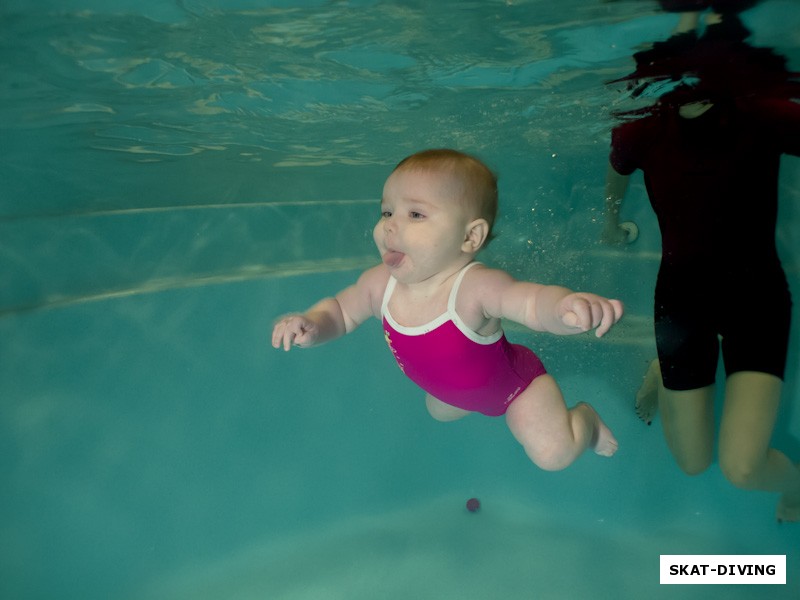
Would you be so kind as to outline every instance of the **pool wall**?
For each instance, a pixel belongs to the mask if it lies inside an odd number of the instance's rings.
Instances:
[[[640,239],[623,249],[599,244],[610,105],[601,82],[626,69],[630,48],[663,35],[671,21],[643,3],[574,4],[575,20],[533,1],[430,9],[398,3],[354,2],[40,2],[6,1],[1,10],[0,61],[5,77],[0,158],[0,429],[0,598],[154,599],[196,598],[676,598],[796,598],[800,589],[800,532],[774,523],[774,496],[733,489],[715,467],[696,479],[681,475],[668,454],[658,423],[648,428],[632,413],[633,394],[653,353],[651,302],[661,240],[640,179],[635,177],[624,215],[640,225]],[[475,417],[445,425],[427,417],[420,392],[396,369],[376,321],[335,343],[306,351],[278,352],[267,344],[272,321],[352,282],[376,257],[370,235],[383,180],[399,157],[432,145],[457,146],[479,154],[500,173],[501,213],[497,238],[481,258],[520,276],[621,297],[629,312],[608,338],[543,336],[509,325],[509,336],[537,350],[572,404],[583,399],[595,405],[618,436],[622,448],[611,461],[588,454],[562,473],[545,473],[531,466],[501,420]],[[658,556],[672,554],[787,554],[789,585],[766,588],[742,586],[658,586]],[[800,290],[800,161],[790,157],[783,162],[778,242],[792,290]],[[800,458],[798,310],[795,306],[788,378],[775,444]],[[756,26],[782,22],[777,35],[788,52],[797,17],[786,2],[766,2],[747,16]],[[479,62],[469,48],[480,31],[492,38],[499,59]],[[436,53],[436,39],[450,32],[452,10],[460,10],[453,57]],[[463,509],[470,496],[483,502],[477,515]],[[537,57],[519,67],[519,47]]]

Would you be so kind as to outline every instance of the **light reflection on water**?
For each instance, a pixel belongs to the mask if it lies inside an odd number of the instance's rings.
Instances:
[[[731,489],[716,472],[688,480],[671,465],[659,431],[643,427],[630,410],[631,397],[652,354],[650,299],[658,259],[659,235],[639,181],[631,205],[643,233],[635,248],[609,249],[597,244],[611,108],[622,100],[602,83],[631,71],[631,51],[666,36],[672,22],[649,2],[530,1],[465,3],[287,2],[184,0],[178,3],[42,1],[35,12],[25,2],[4,2],[0,27],[0,173],[5,191],[0,196],[0,469],[11,490],[0,526],[0,585],[17,597],[98,597],[197,596],[198,579],[224,597],[246,597],[272,587],[289,597],[333,597],[384,583],[434,596],[478,594],[482,574],[495,569],[511,578],[491,589],[515,598],[589,592],[588,578],[573,588],[576,563],[620,598],[659,597],[655,568],[659,552],[789,552],[796,572],[795,533],[772,527],[773,498]],[[300,355],[271,353],[266,337],[272,318],[349,283],[358,271],[376,259],[370,234],[384,177],[401,156],[427,146],[454,146],[479,154],[499,171],[502,199],[500,234],[483,258],[516,274],[624,296],[630,315],[607,340],[547,340],[512,327],[509,332],[538,349],[572,401],[589,399],[615,427],[623,448],[612,463],[589,457],[563,476],[533,472],[498,422],[479,418],[447,430],[427,420],[418,399],[386,357],[379,333],[367,327],[345,342]],[[788,160],[782,174],[782,219],[778,235],[793,289],[798,289],[797,164]],[[797,18],[789,2],[768,1],[750,16],[763,43],[778,43],[793,58]],[[788,402],[776,436],[795,451],[800,414]],[[480,493],[486,512],[465,523],[461,503]],[[797,398],[797,379],[789,380],[787,398]],[[797,582],[772,597],[793,597]],[[725,598],[745,597],[746,591],[725,589]]]

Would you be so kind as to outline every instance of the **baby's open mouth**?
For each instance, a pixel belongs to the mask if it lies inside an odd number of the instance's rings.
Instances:
[[[404,253],[392,250],[387,250],[383,255],[382,259],[385,265],[391,268],[397,267],[403,259],[405,255]]]

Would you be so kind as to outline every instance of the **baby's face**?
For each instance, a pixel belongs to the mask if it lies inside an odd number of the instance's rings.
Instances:
[[[381,207],[381,217],[374,229],[374,239],[384,262],[398,281],[409,282],[421,281],[463,263],[463,253],[468,231],[468,226],[474,217],[468,215],[463,199],[463,186],[449,173],[430,170],[402,169],[393,173],[385,183]]]

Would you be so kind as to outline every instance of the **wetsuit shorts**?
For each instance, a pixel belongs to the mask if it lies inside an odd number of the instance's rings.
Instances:
[[[727,376],[740,371],[764,372],[783,379],[788,349],[792,302],[783,271],[748,276],[738,272],[734,285],[708,275],[673,273],[662,265],[656,287],[654,315],[657,348],[665,388],[673,390],[689,390],[709,386],[715,382],[720,346]]]

